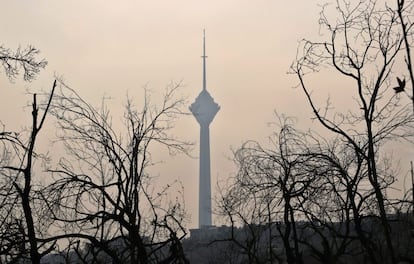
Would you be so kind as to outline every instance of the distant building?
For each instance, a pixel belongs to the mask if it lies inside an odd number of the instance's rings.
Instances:
[[[204,31],[203,42],[203,86],[202,90],[194,102],[189,108],[196,119],[200,126],[200,144],[199,167],[199,228],[209,227],[212,225],[211,202],[210,155],[209,130],[209,126],[220,108],[218,104],[214,102],[214,100],[207,90],[206,85],[206,65],[205,44],[205,33]]]

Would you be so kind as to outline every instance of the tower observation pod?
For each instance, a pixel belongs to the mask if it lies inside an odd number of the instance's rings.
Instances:
[[[211,187],[210,156],[209,127],[210,124],[221,107],[213,101],[214,100],[207,90],[206,83],[206,60],[207,56],[205,54],[205,30],[203,34],[203,88],[193,104],[189,108],[196,119],[200,126],[200,143],[199,166],[199,228],[205,228],[212,225]]]

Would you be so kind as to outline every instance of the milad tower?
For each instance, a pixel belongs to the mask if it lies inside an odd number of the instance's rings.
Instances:
[[[210,164],[210,154],[209,131],[209,126],[220,108],[220,107],[214,100],[207,90],[206,83],[206,59],[207,57],[205,53],[205,31],[203,31],[203,88],[193,104],[189,108],[196,119],[200,126],[200,144],[199,167],[199,228],[206,228],[212,225],[211,195]]]

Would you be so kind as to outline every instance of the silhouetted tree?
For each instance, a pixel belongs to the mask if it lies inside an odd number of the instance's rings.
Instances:
[[[40,131],[43,127],[53,96],[56,85],[55,80],[48,101],[44,107],[43,115],[39,113],[39,105],[37,101],[37,95],[33,94],[32,111],[32,123],[28,139],[22,139],[22,136],[16,133],[6,132],[0,133],[0,142],[2,149],[0,167],[1,178],[0,197],[0,230],[1,234],[0,241],[0,261],[8,263],[19,263],[25,259],[30,259],[31,263],[39,264],[41,257],[49,253],[54,247],[54,243],[39,243],[39,238],[43,237],[48,229],[47,225],[48,219],[43,219],[42,201],[41,190],[38,185],[39,180],[35,180],[34,175],[34,160],[41,156],[35,152],[36,141]]]
[[[370,189],[366,189],[367,181],[366,171],[363,170],[363,160],[359,158],[353,147],[345,143],[339,138],[328,140],[313,136],[314,141],[310,152],[303,154],[312,158],[305,165],[317,180],[313,181],[306,194],[301,197],[303,201],[299,210],[307,221],[305,227],[307,231],[300,242],[304,244],[311,249],[311,254],[322,263],[345,263],[349,261],[348,257],[357,259],[366,253],[375,254],[372,243],[377,231],[372,228],[364,228],[364,218],[376,213],[375,192]],[[382,188],[387,188],[393,181],[388,181]],[[366,250],[361,250],[361,243]],[[359,244],[355,237],[359,237]]]
[[[411,96],[413,111],[414,113],[414,78],[413,61],[412,57],[411,48],[414,42],[413,36],[414,32],[413,11],[414,13],[414,1],[406,0],[397,0],[397,11],[400,22],[402,35],[404,42],[405,51],[404,60],[407,67],[408,75],[409,75],[408,79],[411,83]],[[413,215],[414,215],[414,180],[412,175],[411,203]]]
[[[392,206],[402,206],[405,201],[388,199],[386,192],[398,177],[392,159],[386,154],[384,146],[402,140],[412,142],[414,124],[413,113],[400,95],[411,81],[398,72],[394,72],[403,51],[408,50],[405,61],[409,68],[409,49],[404,49],[403,44],[410,46],[411,37],[410,12],[412,4],[406,6],[400,1],[398,11],[373,1],[352,2],[337,0],[334,6],[336,13],[328,9],[329,5],[324,6],[320,18],[320,25],[328,34],[328,40],[316,42],[305,40],[300,45],[297,59],[291,66],[292,73],[296,74],[316,119],[332,136],[329,140],[312,133],[303,133],[282,122],[281,129],[272,142],[273,148],[266,148],[253,141],[247,142],[234,154],[239,170],[226,191],[224,187],[220,201],[220,213],[231,226],[233,232],[229,239],[235,243],[253,263],[282,261],[284,257],[288,263],[299,263],[304,253],[323,263],[347,263],[350,259],[373,263],[395,263],[400,260],[409,260],[407,252],[410,243],[395,243],[401,226],[410,226],[400,219],[392,223],[387,214]],[[356,104],[343,111],[336,111],[329,98],[323,107],[318,106],[321,100],[312,96],[311,84],[306,75],[322,73],[325,69],[331,77],[337,74],[347,86],[347,92]],[[400,25],[404,19],[408,20],[406,29]],[[283,252],[276,249],[283,243]],[[236,226],[242,226],[242,233]]]
[[[5,130],[5,126],[0,122],[4,126],[0,132],[0,215],[0,263],[16,263],[26,258],[30,258],[33,263],[40,263],[40,259],[43,255],[48,253],[53,247],[40,249],[45,245],[38,245],[37,237],[39,229],[35,222],[37,218],[33,210],[36,203],[33,175],[33,161],[39,156],[34,152],[37,136],[43,125],[52,98],[56,83],[54,83],[50,97],[43,114],[39,120],[39,106],[36,99],[36,93],[33,97],[32,114],[32,126],[29,139],[23,140],[20,133]],[[15,52],[0,45],[0,62],[4,70],[5,75],[11,80],[15,79],[22,69],[23,73],[23,79],[26,81],[31,81],[41,69],[45,67],[47,63],[44,59],[38,60],[34,57],[40,52],[36,48],[29,46],[25,49],[18,48]]]
[[[387,200],[385,196],[385,188],[390,177],[380,166],[384,154],[381,150],[385,143],[402,139],[407,140],[411,139],[413,132],[413,124],[412,111],[409,111],[408,105],[403,103],[399,95],[389,92],[392,86],[391,77],[395,76],[399,77],[399,73],[393,73],[393,67],[402,49],[403,41],[399,32],[398,16],[395,11],[374,1],[359,1],[355,3],[337,0],[335,6],[337,16],[331,19],[325,7],[321,13],[320,22],[321,28],[327,32],[328,36],[327,40],[316,42],[305,40],[300,45],[297,58],[291,67],[292,72],[297,75],[302,89],[316,118],[322,126],[353,148],[355,153],[355,158],[359,159],[362,180],[367,179],[375,195],[376,211],[373,216],[378,215],[382,227],[381,232],[386,242],[385,247],[379,242],[375,242],[373,247],[364,242],[365,237],[360,237],[362,243],[369,254],[371,263],[396,263],[398,258],[392,238],[392,231],[387,215]],[[312,95],[311,83],[306,79],[307,74],[319,72],[322,68],[329,69],[331,78],[335,73],[345,80],[349,79],[348,92],[356,102],[355,107],[341,113],[333,111],[329,101],[323,110],[317,105],[317,101]]]
[[[16,51],[6,48],[0,44],[0,62],[3,68],[5,75],[11,80],[15,79],[20,73],[20,71],[23,71],[23,79],[26,81],[30,81],[34,79],[40,70],[47,65],[47,61],[44,59],[37,59],[36,56],[41,52],[34,47],[30,45],[23,49],[19,47]]]
[[[304,165],[311,156],[304,155],[308,146],[305,135],[294,129],[289,119],[282,118],[280,124],[280,130],[270,139],[272,147],[265,148],[259,143],[252,141],[246,142],[235,153],[235,159],[239,171],[222,194],[219,201],[220,213],[233,229],[241,225],[244,232],[233,232],[230,240],[236,243],[247,255],[250,263],[272,263],[286,259],[287,263],[302,263],[302,250],[299,245],[299,237],[297,224],[298,210],[302,201],[298,198],[303,196],[315,179],[313,174],[308,172]]]
[[[171,203],[166,201],[169,185],[157,192],[154,187],[156,179],[150,175],[149,169],[154,164],[152,147],[156,145],[164,146],[172,153],[187,151],[188,143],[180,141],[169,135],[174,119],[183,113],[180,109],[186,101],[174,98],[178,85],[173,85],[168,87],[159,107],[151,103],[149,93],[146,91],[142,108],[139,112],[129,98],[126,104],[123,119],[123,128],[117,132],[112,123],[112,118],[104,103],[100,109],[95,108],[85,101],[72,89],[63,85],[56,95],[50,110],[57,119],[60,140],[64,145],[68,156],[61,159],[57,168],[52,170],[54,181],[48,188],[52,203],[48,205],[53,219],[64,225],[64,232],[57,238],[78,238],[90,245],[83,256],[89,263],[99,263],[100,259],[108,258],[117,263],[187,263],[181,247],[181,240],[186,234],[183,224],[185,213],[181,196]]]
[[[408,77],[407,81],[411,82],[411,99],[413,104],[413,111],[414,109],[414,75],[413,64],[412,59],[411,48],[413,44],[413,38],[414,30],[413,32],[414,23],[413,21],[414,1],[406,0],[397,0],[397,12],[401,29],[404,47],[405,54],[404,55],[404,61],[407,67]]]

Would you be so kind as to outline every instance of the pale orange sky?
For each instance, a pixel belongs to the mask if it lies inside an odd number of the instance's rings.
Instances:
[[[62,75],[68,84],[92,104],[99,105],[102,96],[110,96],[114,118],[121,118],[122,105],[127,93],[135,98],[140,98],[143,86],[147,85],[157,94],[162,94],[166,85],[172,81],[182,81],[184,87],[180,92],[192,103],[202,87],[202,31],[206,28],[207,64],[207,88],[221,108],[210,127],[212,188],[214,194],[216,181],[225,179],[236,172],[231,160],[231,147],[236,148],[245,140],[254,139],[264,142],[273,130],[267,124],[274,121],[274,111],[298,117],[299,126],[308,127],[311,112],[300,89],[291,88],[298,83],[294,76],[285,74],[295,56],[298,41],[303,38],[318,38],[318,26],[319,0],[286,1],[278,0],[176,0],[105,1],[91,0],[62,0],[28,1],[2,1],[2,14],[0,18],[1,44],[14,50],[19,45],[31,44],[42,51],[41,55],[48,60],[49,64],[32,83],[24,83],[19,80],[12,84],[0,73],[0,119],[10,129],[18,129],[29,124],[30,112],[28,108],[23,108],[32,98],[25,93],[50,89],[54,74]],[[198,222],[198,160],[183,156],[170,158],[161,154],[159,159],[164,161],[154,169],[160,175],[155,184],[162,184],[178,179],[184,183],[186,206],[191,217],[189,227],[196,227]],[[198,156],[199,126],[192,116],[185,116],[177,124],[175,135],[196,143],[192,155]],[[326,80],[319,88],[326,89],[334,85],[335,80]],[[54,134],[53,123],[48,123],[45,134]]]

